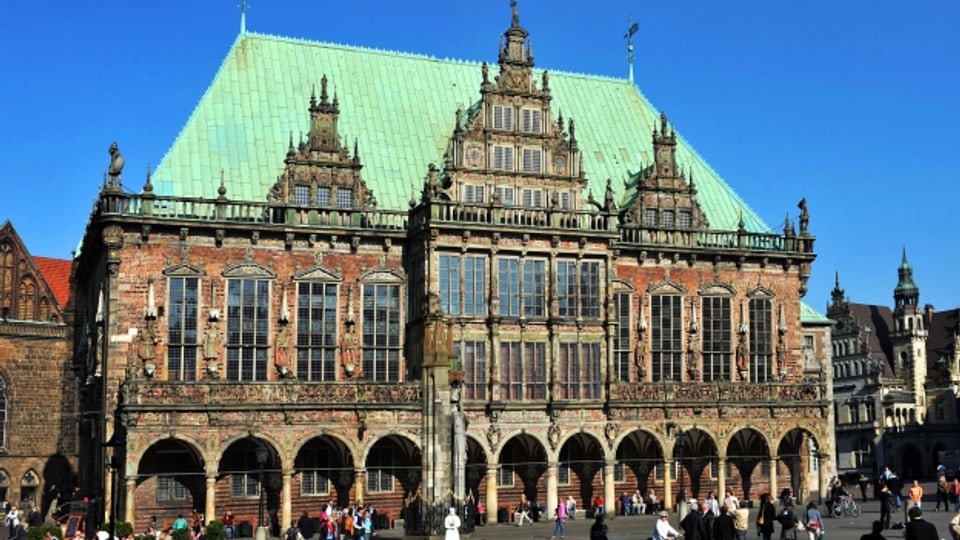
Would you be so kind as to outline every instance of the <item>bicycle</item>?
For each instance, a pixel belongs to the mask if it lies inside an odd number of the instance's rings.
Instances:
[[[860,515],[860,509],[853,497],[848,495],[840,498],[834,504],[832,510],[833,515],[838,518],[842,516],[857,517]]]

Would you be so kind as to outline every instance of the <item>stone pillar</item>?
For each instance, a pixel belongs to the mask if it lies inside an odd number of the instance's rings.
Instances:
[[[821,454],[817,453],[815,457],[817,461],[818,489],[818,497],[823,501],[825,493],[828,493],[827,480],[827,471],[823,464],[824,459],[821,459]]]
[[[721,453],[718,458],[717,465],[718,463],[718,469],[717,474],[718,482],[717,487],[718,491],[717,495],[721,506],[726,493],[726,465],[727,459],[725,453]]]
[[[134,525],[134,529],[136,530],[135,514],[135,501],[136,479],[135,477],[127,477],[125,484],[125,489],[126,493],[125,498],[125,507],[123,520]]]
[[[672,469],[674,464],[674,460],[670,459],[665,461],[664,466],[664,488],[662,500],[665,510],[670,511],[673,507]]]
[[[205,479],[206,494],[205,497],[205,524],[217,518],[216,507],[216,473],[212,474],[208,472]]]
[[[116,474],[112,471],[108,471],[108,474],[105,474],[104,485],[104,495],[103,500],[104,502],[102,510],[103,514],[103,523],[102,527],[107,527],[110,520],[111,509],[113,508],[113,485]],[[119,521],[120,517],[116,515],[116,520]]]
[[[609,460],[604,463],[603,472],[604,496],[604,509],[605,513],[612,516],[616,516],[616,492],[614,478],[614,467],[615,461]]]
[[[282,474],[281,510],[280,515],[280,520],[282,531],[286,531],[291,525],[292,521],[292,496],[291,487],[292,471],[284,470]]]
[[[546,514],[551,519],[555,518],[557,505],[559,500],[558,493],[558,463],[554,461],[548,463],[546,486]]]
[[[776,457],[771,457],[769,464],[769,491],[772,501],[776,501],[778,496],[777,483],[777,465],[778,463]]]
[[[354,491],[354,500],[356,505],[359,506],[363,505],[365,483],[366,479],[365,468],[355,468]]]
[[[486,490],[485,495],[486,499],[487,521],[488,524],[497,524],[498,501],[497,484],[497,476],[499,469],[499,464],[495,463],[489,463],[486,476]]]

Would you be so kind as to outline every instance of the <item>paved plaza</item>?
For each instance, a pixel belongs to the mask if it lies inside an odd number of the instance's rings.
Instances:
[[[826,540],[858,540],[862,535],[870,532],[872,522],[879,519],[879,501],[870,499],[864,504],[858,499],[862,514],[857,518],[845,517],[838,518],[826,517],[824,523]],[[553,521],[542,521],[520,527],[510,524],[502,524],[477,527],[469,540],[550,540],[554,527]],[[647,540],[651,535],[655,521],[654,515],[638,516],[608,516],[609,540]],[[941,538],[949,540],[948,521],[955,515],[953,511],[934,512],[935,498],[935,486],[932,482],[924,484],[925,492],[923,503],[924,511],[923,518],[936,525]],[[567,522],[566,537],[575,540],[587,540],[593,519],[575,519]],[[903,529],[890,529],[882,532],[888,540],[903,539]],[[403,538],[403,530],[383,530],[377,535],[382,538]],[[750,510],[751,531],[747,540],[756,540],[755,520],[756,516],[756,507]],[[904,510],[893,512],[892,522],[905,520]],[[679,530],[679,516],[673,512],[670,516],[671,525]],[[778,524],[772,540],[779,540],[780,528]],[[800,533],[797,539],[805,540],[806,536]],[[821,505],[820,510],[826,516],[825,508]]]

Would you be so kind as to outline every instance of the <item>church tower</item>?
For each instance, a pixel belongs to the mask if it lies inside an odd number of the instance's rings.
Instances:
[[[922,311],[919,305],[919,289],[913,280],[912,267],[908,262],[905,248],[904,247],[901,264],[898,268],[898,283],[894,290],[895,309],[893,314],[894,324],[894,331],[891,335],[896,373],[904,382],[908,390],[913,393],[918,421],[924,417],[926,410],[924,387],[927,369],[926,352],[926,342],[928,334]]]

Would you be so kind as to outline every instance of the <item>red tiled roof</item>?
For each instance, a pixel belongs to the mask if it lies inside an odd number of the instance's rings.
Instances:
[[[53,293],[58,304],[61,309],[65,309],[69,300],[70,292],[70,282],[72,263],[68,260],[34,256],[33,259]]]

